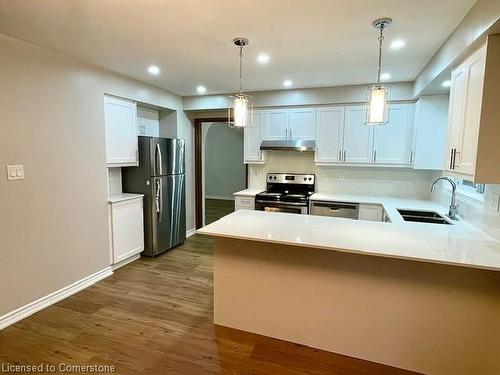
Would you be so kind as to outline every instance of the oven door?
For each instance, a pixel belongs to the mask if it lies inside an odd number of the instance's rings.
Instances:
[[[280,212],[302,214],[308,214],[308,204],[306,203],[283,202],[279,201],[274,201],[256,200],[255,205],[255,210],[270,212]]]

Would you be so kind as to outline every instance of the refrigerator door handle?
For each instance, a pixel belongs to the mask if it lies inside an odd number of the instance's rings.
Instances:
[[[162,162],[162,158],[161,149],[159,143],[157,143],[156,146],[156,159],[157,165],[159,168],[159,175],[162,175],[163,173]],[[158,176],[158,173],[157,174]]]
[[[160,180],[156,180],[156,187],[155,202],[156,210],[155,210],[157,214],[160,214],[160,210],[161,212],[160,205]],[[159,220],[161,220],[161,215],[160,215]]]
[[[162,220],[163,212],[163,186],[162,179],[159,180],[160,192],[160,196],[159,194],[160,199],[160,203],[159,218],[159,222],[163,221]]]

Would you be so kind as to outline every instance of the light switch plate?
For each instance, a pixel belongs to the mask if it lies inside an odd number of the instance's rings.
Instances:
[[[16,180],[24,180],[24,165],[7,165],[7,179],[11,181]]]

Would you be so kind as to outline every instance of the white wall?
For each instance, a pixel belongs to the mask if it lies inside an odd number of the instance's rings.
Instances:
[[[232,193],[244,189],[246,182],[246,169],[243,160],[243,129],[230,128],[226,123],[211,123],[206,128],[206,133],[204,139],[204,157],[205,197],[210,198],[218,198],[233,199]]]
[[[366,101],[367,85],[352,85],[348,86],[342,86],[300,89],[279,90],[275,91],[256,92],[252,93],[255,107],[286,106],[311,105],[332,104],[361,103]],[[230,95],[197,95],[199,96],[184,97],[183,102],[184,110],[206,110],[225,109],[232,106]],[[406,101],[413,100],[412,83],[408,82],[401,82],[397,83],[391,83],[391,101]]]
[[[2,115],[0,145],[0,167],[5,171],[5,164],[25,164],[25,181],[6,182],[5,174],[0,174],[1,209],[0,242],[2,258],[0,262],[0,316],[109,266],[109,250],[107,200],[108,193],[105,153],[103,97],[106,93],[166,108],[182,109],[182,99],[166,91],[78,61],[74,59],[0,34],[0,111]],[[192,141],[190,121],[181,123],[179,135],[186,136],[188,144]],[[191,189],[192,178],[188,176],[188,189]]]
[[[430,199],[430,187],[433,180],[439,176],[441,172],[429,171],[423,171],[399,168],[334,167],[316,166],[314,162],[314,157],[312,153],[278,152],[268,152],[267,163],[263,165],[249,165],[249,187],[265,189],[265,179],[266,173],[281,172],[304,173],[314,173],[317,177],[316,192],[333,192],[341,194],[349,194],[415,198]]]

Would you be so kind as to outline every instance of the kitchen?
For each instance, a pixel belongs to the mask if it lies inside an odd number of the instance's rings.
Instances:
[[[116,373],[212,373],[487,374],[500,372],[498,347],[500,299],[500,183],[498,137],[499,3],[487,0],[416,4],[333,1],[301,2],[274,0],[259,10],[253,4],[228,2],[145,4],[130,10],[114,2],[67,3],[57,0],[47,7],[35,1],[17,2],[0,1],[0,74],[7,89],[0,94],[5,130],[0,152],[7,174],[0,184],[4,192],[2,244],[4,260],[0,269],[0,364],[95,366],[114,366]],[[243,133],[242,171],[246,168],[246,189],[234,191],[234,212],[204,226],[204,123],[228,124]],[[149,36],[153,33],[163,40],[161,46]]]

